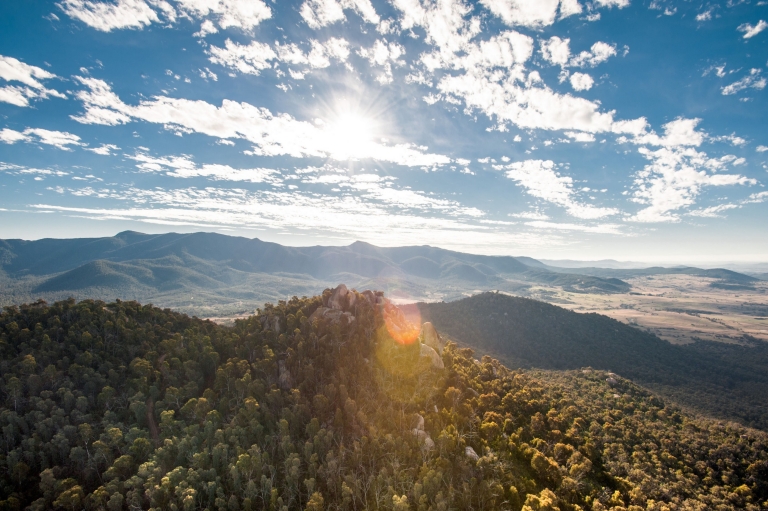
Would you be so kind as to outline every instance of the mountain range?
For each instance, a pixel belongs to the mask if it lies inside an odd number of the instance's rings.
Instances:
[[[134,299],[174,308],[187,313],[210,317],[249,313],[267,301],[275,301],[292,296],[310,296],[342,281],[354,287],[383,289],[395,299],[433,301],[458,299],[490,288],[521,295],[533,286],[554,286],[575,292],[627,293],[631,287],[624,279],[647,274],[680,273],[717,278],[725,285],[746,286],[756,278],[723,269],[675,268],[625,269],[587,268],[571,269],[548,265],[529,257],[472,255],[428,246],[380,247],[357,241],[348,246],[291,247],[259,240],[213,233],[167,234],[154,235],[125,231],[113,237],[72,239],[0,240],[0,301],[3,305],[32,301],[39,298],[54,300],[67,298]]]

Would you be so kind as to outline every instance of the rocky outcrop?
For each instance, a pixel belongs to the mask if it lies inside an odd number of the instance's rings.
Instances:
[[[431,438],[428,433],[423,430],[418,429],[414,428],[412,431],[412,434],[417,437],[421,445],[425,449],[430,450],[435,447],[435,443]]]
[[[282,333],[281,332],[280,316],[262,316],[260,319],[263,331],[271,330],[278,334]]]
[[[472,447],[468,446],[465,449],[465,453],[466,457],[474,461],[476,461],[480,458],[476,452]]]
[[[349,297],[350,295],[354,296],[354,293],[350,293],[349,289],[343,284],[338,285],[324,304],[329,308],[343,311],[349,309]]]
[[[424,344],[420,344],[420,358],[428,361],[433,369],[444,369],[444,364],[442,359],[435,350],[431,347]]]
[[[328,320],[332,323],[350,324],[355,321],[355,317],[349,312],[344,312],[340,310],[327,307],[319,307],[309,318],[310,323],[316,319],[324,318]]]
[[[434,327],[431,322],[424,322],[421,328],[420,337],[422,343],[432,348],[440,355],[442,355],[445,343]]]

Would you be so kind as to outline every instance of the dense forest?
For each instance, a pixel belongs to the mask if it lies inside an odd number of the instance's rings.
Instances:
[[[228,327],[136,302],[67,301],[6,307],[0,317],[0,509],[80,509],[341,510],[446,511],[451,509],[548,511],[559,510],[655,510],[766,509],[768,505],[768,434],[737,425],[689,416],[621,376],[589,368],[563,372],[510,370],[488,356],[476,361],[471,350],[451,343],[428,349],[425,324],[418,339],[389,323],[400,312],[380,294],[351,292],[341,298],[328,289],[320,296],[265,305],[257,314]],[[422,355],[440,352],[438,361]]]
[[[649,333],[599,314],[580,314],[539,301],[490,292],[449,303],[418,304],[424,318],[432,322],[437,329],[463,344],[497,358],[509,367],[567,370],[589,366],[614,372],[631,379],[680,404],[713,416],[737,421],[768,431],[768,344],[745,339],[745,346],[703,341],[681,346],[673,345]]]

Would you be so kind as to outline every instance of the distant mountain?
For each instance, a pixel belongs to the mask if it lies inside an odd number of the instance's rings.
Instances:
[[[596,260],[592,261],[584,260],[572,260],[568,259],[562,260],[540,259],[537,260],[545,266],[564,268],[600,268],[623,269],[635,269],[646,268],[650,265],[642,262],[628,261],[619,261],[611,259]]]
[[[394,296],[453,299],[490,288],[513,292],[538,284],[562,287],[573,291],[607,293],[627,292],[631,287],[620,279],[597,277],[547,269],[533,259],[466,254],[427,246],[384,248],[360,242],[341,247],[289,247],[259,240],[209,233],[149,235],[126,230],[114,237],[87,239],[0,240],[0,279],[5,289],[0,298],[3,304],[18,303],[42,297],[49,300],[77,297],[117,298],[150,301],[190,313],[205,315],[226,315],[252,311],[266,301],[275,301],[295,295],[312,295],[332,284],[343,281],[355,286],[385,289]]]
[[[419,304],[423,320],[432,322],[438,330],[464,345],[495,357],[511,367],[566,370],[587,367],[613,371],[675,399],[681,404],[724,418],[736,419],[748,425],[768,429],[768,344],[759,342],[750,347],[707,342],[699,342],[684,346],[673,345],[650,334],[599,314],[580,314],[543,302],[496,293],[485,293],[472,297],[448,303]]]
[[[250,313],[265,302],[274,302],[294,296],[310,296],[342,281],[356,287],[383,289],[396,299],[433,301],[458,299],[487,290],[498,290],[524,296],[532,286],[558,287],[571,292],[602,293],[627,293],[632,287],[624,280],[638,276],[662,274],[689,274],[719,279],[715,284],[726,289],[744,289],[757,279],[724,269],[676,268],[620,269],[602,268],[573,269],[551,266],[530,257],[472,255],[428,246],[378,247],[361,241],[345,246],[290,247],[260,240],[209,233],[150,235],[127,230],[113,237],[76,239],[0,240],[0,306],[43,298],[50,301],[69,298],[134,299],[205,317],[226,316]]]

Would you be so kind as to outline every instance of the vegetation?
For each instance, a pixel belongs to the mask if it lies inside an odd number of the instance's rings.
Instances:
[[[588,366],[616,372],[684,405],[710,415],[736,420],[753,427],[768,430],[768,343],[756,342],[743,346],[704,341],[682,346],[673,345],[650,334],[599,314],[580,314],[543,302],[496,293],[484,293],[470,298],[448,303],[419,304],[423,318],[433,323],[438,330],[481,352],[497,357],[510,367],[556,369],[575,369]]]
[[[401,345],[392,341],[373,303],[357,293],[353,321],[308,320],[323,302],[321,297],[294,299],[264,309],[230,328],[136,302],[67,301],[7,307],[0,316],[0,432],[0,509],[155,509],[268,510],[375,509],[397,510],[502,509],[533,511],[590,509],[643,510],[764,509],[768,504],[768,435],[741,426],[694,418],[670,406],[629,381],[594,369],[556,373],[509,370],[488,356],[475,361],[472,351],[449,343],[442,355],[445,369],[434,370],[420,361],[418,344]]]

